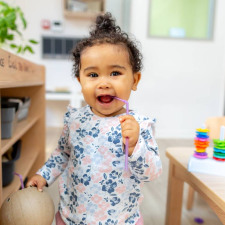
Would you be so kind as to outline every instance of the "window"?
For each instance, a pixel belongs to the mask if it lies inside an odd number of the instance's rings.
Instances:
[[[63,59],[68,59],[71,54],[71,50],[75,47],[76,43],[82,39],[80,38],[75,38],[57,37],[42,37],[42,57],[48,59],[58,59],[56,58]]]
[[[213,35],[213,22],[214,16],[215,0],[151,0],[150,6],[149,21],[148,35],[154,37],[178,38],[197,39],[212,39]]]

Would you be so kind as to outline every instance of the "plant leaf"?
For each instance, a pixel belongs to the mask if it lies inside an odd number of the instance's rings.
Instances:
[[[30,39],[29,42],[33,44],[38,44],[38,42],[32,39]]]
[[[19,11],[19,15],[24,27],[25,30],[27,26],[27,21],[25,20],[23,12],[20,10]]]
[[[28,51],[33,54],[34,54],[34,52],[32,48],[30,46],[26,45],[24,49],[24,53],[26,51]]]
[[[19,46],[18,47],[17,53],[20,53],[22,49],[22,46],[21,45]]]
[[[5,44],[7,45],[11,48],[17,51],[17,53],[23,53],[26,51],[28,51],[33,54],[34,52],[32,48],[29,44],[37,44],[39,43],[35,40],[31,39],[25,42],[28,42],[28,45],[20,44],[14,44],[14,39],[20,37],[22,40],[23,34],[21,28],[21,26],[17,26],[21,24],[17,22],[22,22],[22,29],[28,28],[27,27],[27,22],[24,16],[24,14],[22,10],[18,6],[14,7],[9,5],[6,0],[0,0],[0,45]]]
[[[13,40],[14,39],[14,35],[12,34],[8,34],[6,37],[7,40]]]
[[[7,25],[10,29],[15,27],[16,16],[15,12],[11,12],[5,17],[5,21]]]
[[[7,8],[8,6],[9,8],[8,4],[2,1],[0,1],[0,5],[2,5],[2,6]]]
[[[0,27],[5,26],[6,22],[5,23],[5,18],[0,18]]]
[[[7,27],[0,27],[0,37],[5,39],[7,35]]]
[[[12,48],[16,48],[19,47],[15,44],[10,44],[10,47]]]

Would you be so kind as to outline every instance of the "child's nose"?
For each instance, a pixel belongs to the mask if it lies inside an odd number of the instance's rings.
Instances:
[[[107,80],[109,79],[101,79],[98,85],[98,88],[101,89],[106,89],[111,87],[111,83]]]

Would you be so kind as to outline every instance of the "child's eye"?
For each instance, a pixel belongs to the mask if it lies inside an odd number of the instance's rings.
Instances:
[[[113,71],[111,74],[111,76],[116,76],[121,75],[121,73],[117,71]]]
[[[94,73],[91,73],[87,76],[92,77],[98,77],[98,74]]]

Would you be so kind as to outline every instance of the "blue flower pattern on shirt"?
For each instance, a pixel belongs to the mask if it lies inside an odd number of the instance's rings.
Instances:
[[[65,223],[69,225],[93,224],[104,225],[129,224],[135,224],[140,216],[139,207],[142,197],[140,187],[142,182],[154,179],[161,174],[161,163],[158,152],[158,148],[152,134],[151,126],[154,122],[146,117],[140,116],[136,113],[132,111],[131,113],[140,124],[140,137],[132,155],[129,158],[129,172],[124,171],[125,156],[124,158],[124,147],[122,141],[121,129],[118,116],[102,118],[93,114],[89,106],[86,106],[80,109],[69,108],[64,118],[64,126],[61,137],[58,142],[58,146],[45,164],[37,173],[41,175],[46,179],[50,186],[60,174],[59,185],[60,197],[59,210]]]

